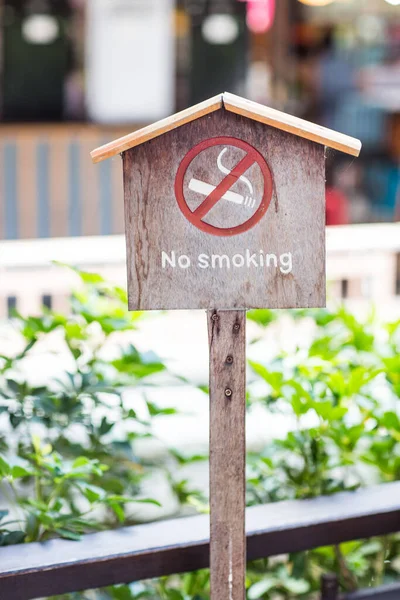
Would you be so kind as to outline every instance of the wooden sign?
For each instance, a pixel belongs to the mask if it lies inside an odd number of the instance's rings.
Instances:
[[[128,273],[129,310],[170,309],[223,309],[320,307],[325,305],[325,172],[324,143],[355,153],[359,147],[356,141],[229,94],[224,94],[173,117],[95,151],[92,157],[97,160],[123,152]]]
[[[325,305],[325,162],[324,145],[358,156],[361,146],[359,141],[232,95],[225,93],[91,152],[95,162],[121,153],[123,157],[129,302],[130,310],[206,308],[210,351],[210,541],[211,600],[244,600],[246,553],[245,520],[245,445],[246,369],[245,340],[246,308],[274,308],[317,307]]]

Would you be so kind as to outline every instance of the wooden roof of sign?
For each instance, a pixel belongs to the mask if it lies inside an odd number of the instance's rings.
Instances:
[[[91,152],[92,162],[97,163],[121,153],[208,114],[224,108],[226,110],[284,131],[354,156],[359,156],[361,149],[361,142],[356,139],[310,122],[265,106],[230,93],[225,92],[189,108],[100,147]]]

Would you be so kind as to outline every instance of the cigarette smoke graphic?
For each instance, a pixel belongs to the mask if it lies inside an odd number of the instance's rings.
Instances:
[[[221,152],[218,157],[217,161],[217,165],[220,171],[225,174],[227,175],[231,173],[231,170],[227,168],[222,165],[222,157],[226,152],[229,149],[225,147]],[[249,179],[244,176],[240,176],[239,179],[243,181],[247,186],[249,189],[251,195],[253,195],[253,187]]]
[[[244,176],[240,176],[240,180],[247,186],[250,192],[250,196],[244,196],[235,192],[227,191],[221,198],[239,205],[243,205],[248,208],[252,208],[256,205],[256,200],[253,196],[254,191],[251,182]],[[213,192],[216,188],[216,186],[211,185],[197,179],[192,178],[189,183],[189,189],[202,195],[207,196]],[[222,163],[222,158],[228,149],[226,146],[218,156],[217,162],[217,166],[220,171],[226,175],[230,174],[231,170],[225,167]]]

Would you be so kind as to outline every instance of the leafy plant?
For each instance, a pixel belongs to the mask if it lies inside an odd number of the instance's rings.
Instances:
[[[8,546],[23,543],[25,540],[25,532],[21,530],[10,531],[8,528],[18,522],[6,520],[9,515],[9,511],[5,510],[0,510],[0,546]]]
[[[92,482],[102,478],[103,474],[109,468],[95,459],[89,459],[83,456],[71,461],[66,461],[57,453],[53,452],[49,444],[42,446],[39,440],[36,436],[33,440],[33,451],[28,454],[23,462],[20,458],[15,465],[9,464],[5,459],[0,457],[0,476],[12,492],[20,507],[24,510],[27,519],[26,532],[23,537],[26,542],[43,540],[54,534],[67,539],[79,540],[82,533],[103,527],[97,522],[89,517],[99,505],[110,509],[121,523],[125,521],[124,505],[135,500],[129,497],[112,494]],[[27,498],[20,495],[17,488],[18,482],[34,482],[33,489]],[[136,498],[136,502],[158,504],[155,500]]]
[[[137,439],[152,436],[152,419],[160,415],[173,414],[175,409],[161,408],[143,397],[143,416],[139,418],[135,410],[123,397],[126,387],[151,385],[151,378],[167,368],[153,352],[141,352],[128,340],[110,360],[104,352],[111,338],[118,336],[122,343],[134,330],[141,315],[128,313],[126,293],[122,289],[108,285],[98,274],[77,272],[82,286],[71,296],[71,313],[65,316],[44,308],[42,316],[24,317],[16,311],[12,322],[22,350],[13,355],[0,355],[0,414],[4,428],[12,432],[11,436],[3,436],[0,448],[0,487],[18,506],[22,518],[20,539],[27,541],[41,540],[53,535],[76,539],[86,531],[125,522],[125,505],[134,502],[157,502],[139,497],[141,482],[150,470],[135,456],[134,445]],[[32,357],[40,356],[41,348],[53,338],[57,339],[56,349],[61,355],[60,361],[69,366],[58,378],[49,378],[44,385],[32,385],[26,374],[26,364]],[[3,542],[16,539],[15,532],[4,530]],[[115,432],[124,423],[124,437]]]
[[[138,440],[152,436],[154,418],[176,414],[175,407],[158,407],[142,390],[172,378],[163,361],[151,352],[141,352],[134,343],[134,332],[143,315],[128,313],[125,290],[108,285],[99,275],[76,272],[82,285],[72,296],[69,316],[45,309],[40,317],[24,317],[16,312],[12,323],[19,336],[19,350],[0,356],[0,419],[8,433],[0,438],[0,487],[9,497],[15,517],[0,511],[0,545],[42,540],[55,535],[77,540],[83,532],[105,527],[115,527],[127,520],[127,507],[133,502],[156,502],[141,496],[141,485],[155,465],[139,459],[135,450]],[[248,410],[264,410],[267,420],[282,415],[289,428],[279,436],[266,434],[263,452],[247,456],[247,505],[336,493],[377,482],[400,480],[400,321],[382,325],[373,314],[362,322],[342,307],[335,311],[252,311],[248,314],[255,337],[251,340],[250,381],[247,394]],[[400,536],[390,536],[252,562],[248,565],[246,587],[248,600],[311,598],[318,593],[321,574],[330,571],[338,573],[343,590],[393,581],[400,574]],[[57,600],[91,599],[102,600],[209,600],[209,575],[208,570],[66,596]],[[162,468],[178,501],[206,513],[208,509],[207,496],[169,468],[171,464],[183,467],[208,458],[202,455],[189,456],[168,448],[169,460]],[[33,384],[25,374],[27,360],[40,353],[42,344],[49,344],[54,337],[63,348],[60,361],[67,367],[57,378],[49,378],[41,385]],[[303,334],[290,352],[283,350],[271,360],[262,360],[265,337],[278,332],[282,322],[291,319],[292,332],[299,328]],[[140,408],[126,400],[126,388],[141,388]],[[190,385],[183,377],[175,379]]]
[[[261,403],[269,412],[282,414],[293,423],[292,429],[280,439],[270,440],[262,454],[248,457],[248,503],[253,504],[293,498],[307,498],[353,489],[371,482],[399,480],[400,447],[399,390],[396,372],[399,349],[399,323],[389,324],[385,331],[372,317],[362,324],[342,307],[335,313],[324,311],[314,313],[306,311],[294,314],[293,329],[297,322],[306,320],[314,331],[311,341],[299,348],[289,358],[284,352],[271,364],[249,362],[257,378],[257,391],[262,380],[264,393],[249,393],[250,408]],[[374,583],[392,580],[398,573],[398,565],[388,560],[398,543],[397,536],[367,542],[355,542],[295,555],[289,559],[289,575],[308,581],[310,591],[317,591],[322,573],[331,571],[338,572],[343,589],[351,590]],[[273,584],[274,574],[268,568],[268,579],[264,576],[254,589],[262,591],[262,598],[270,598],[268,586]],[[256,312],[251,316],[261,327],[265,327],[263,314],[258,321]]]

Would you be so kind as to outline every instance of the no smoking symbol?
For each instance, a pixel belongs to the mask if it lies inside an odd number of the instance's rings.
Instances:
[[[251,145],[241,140],[231,137],[216,137],[199,143],[189,151],[182,161],[178,169],[175,182],[175,192],[177,201],[181,211],[190,222],[199,229],[207,233],[218,236],[234,236],[248,231],[256,225],[262,219],[269,207],[272,198],[273,184],[271,172],[268,165],[262,155]],[[256,164],[261,172],[262,180],[261,190],[256,191],[251,181],[245,175]],[[233,152],[238,154],[238,149],[242,156],[230,169],[222,164],[222,159]],[[220,221],[227,222],[226,226],[213,223],[213,216],[216,210],[224,204],[224,212]],[[199,201],[193,210],[190,206],[189,195],[194,192]],[[217,154],[217,159],[209,160],[206,152],[215,157],[215,150],[218,145],[223,148]],[[239,182],[245,189],[239,194],[236,187]],[[221,172],[226,176],[217,184]],[[199,162],[198,168],[200,175],[196,177],[196,166]],[[193,171],[191,178],[187,176],[189,170]],[[204,160],[207,166],[205,175]],[[206,177],[211,181],[203,181]]]

